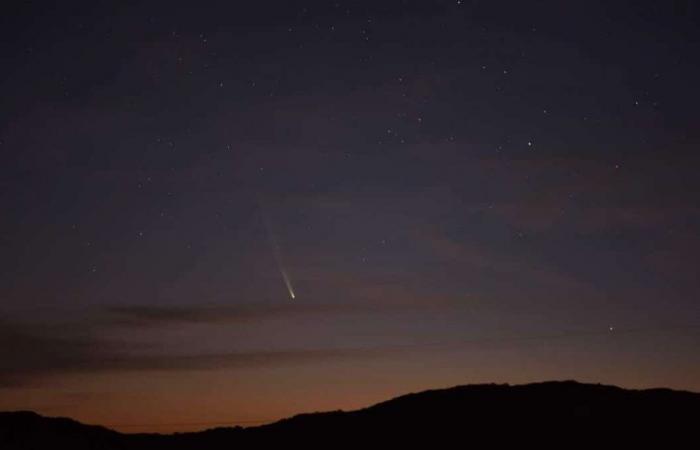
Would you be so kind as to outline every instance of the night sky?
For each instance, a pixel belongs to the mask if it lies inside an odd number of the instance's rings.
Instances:
[[[700,391],[700,175],[700,8],[691,1],[330,1],[241,2],[9,2],[0,16],[0,408],[27,409],[132,431],[192,430],[227,424],[255,424],[306,411],[355,408],[410,391],[479,382],[526,382],[565,378],[635,387],[662,386]]]

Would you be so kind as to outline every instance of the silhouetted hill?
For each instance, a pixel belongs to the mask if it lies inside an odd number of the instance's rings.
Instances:
[[[119,433],[100,426],[85,425],[73,420],[65,418],[48,418],[29,411],[21,411],[17,412],[0,412],[0,449],[35,449],[63,448],[86,449],[111,448],[126,448],[124,447],[114,447],[114,443],[120,441],[123,436]]]
[[[685,439],[692,449],[696,446],[694,432],[700,422],[700,394],[665,389],[627,390],[611,386],[584,384],[568,381],[518,385],[469,385],[405,395],[364,409],[347,412],[339,411],[298,415],[269,425],[247,428],[219,428],[200,432],[169,435],[145,434],[123,434],[101,427],[84,425],[69,419],[43,417],[31,412],[0,412],[0,449],[160,449],[226,449],[253,446],[265,448],[280,445],[320,448],[396,446],[410,443],[428,445],[434,448],[465,446],[476,444],[531,444],[567,447],[590,445],[607,447],[614,442],[628,447],[636,443],[672,445]]]

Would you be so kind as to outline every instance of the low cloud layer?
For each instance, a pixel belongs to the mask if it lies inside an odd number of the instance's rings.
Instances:
[[[64,338],[37,333],[31,333],[6,324],[0,326],[0,335],[3,345],[0,349],[0,387],[8,387],[29,385],[54,376],[82,373],[95,373],[121,371],[162,371],[233,369],[242,369],[269,366],[303,364],[342,359],[371,357],[386,353],[380,349],[347,348],[339,349],[305,349],[248,351],[210,354],[157,354],[151,355],[135,353],[133,348],[119,347],[112,343],[98,339],[80,338]]]
[[[139,305],[116,306],[108,308],[106,312],[106,320],[109,324],[124,326],[156,326],[172,324],[209,324],[242,323],[273,319],[280,319],[312,315],[345,314],[353,314],[380,311],[382,306],[363,304],[307,304],[295,302],[293,303],[261,304],[243,304],[230,306],[212,305],[187,305],[165,306]]]
[[[120,371],[245,369],[254,367],[305,364],[339,359],[371,357],[384,353],[382,349],[362,348],[309,348],[269,349],[207,353],[184,353],[169,348],[153,347],[144,343],[126,342],[109,333],[127,327],[155,329],[166,325],[240,323],[321,313],[358,311],[357,308],[310,306],[295,308],[281,305],[257,308],[252,306],[227,307],[199,306],[160,307],[142,306],[113,307],[90,320],[66,324],[38,325],[22,322],[0,321],[0,387],[27,386],[52,377],[82,373],[100,373]]]

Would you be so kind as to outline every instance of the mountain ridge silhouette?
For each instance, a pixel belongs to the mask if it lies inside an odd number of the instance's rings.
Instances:
[[[30,411],[0,412],[0,448],[9,450],[67,448],[76,449],[213,449],[252,445],[302,445],[307,448],[350,447],[425,443],[436,445],[440,442],[488,443],[495,444],[530,443],[576,446],[603,440],[625,444],[658,442],[665,444],[692,434],[700,420],[700,393],[662,388],[635,390],[600,384],[588,384],[567,380],[516,385],[504,384],[482,384],[464,385],[405,394],[358,410],[317,412],[300,414],[268,424],[248,427],[217,427],[202,431],[168,434],[146,433],[121,433],[99,425],[86,425],[71,419],[46,417]]]

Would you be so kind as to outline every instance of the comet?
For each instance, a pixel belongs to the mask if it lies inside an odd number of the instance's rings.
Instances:
[[[258,198],[259,205],[262,219],[268,238],[274,257],[275,261],[280,272],[284,283],[290,297],[293,301],[296,297],[291,280],[285,268],[280,247],[270,225],[264,210],[262,201]]]
[[[295,294],[290,280],[288,275],[284,269],[284,268],[280,266],[280,271],[282,275],[285,284],[291,299],[295,299]]]

